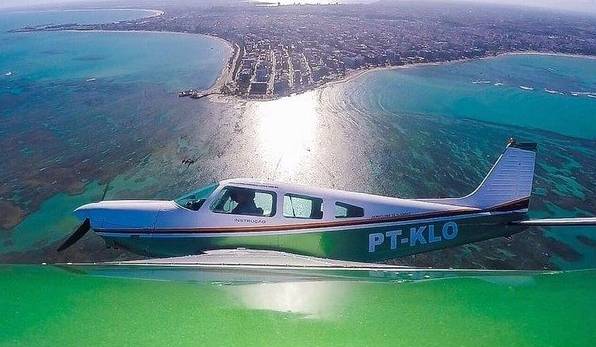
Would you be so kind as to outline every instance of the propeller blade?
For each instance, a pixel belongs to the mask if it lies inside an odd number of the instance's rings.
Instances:
[[[68,238],[56,251],[60,252],[68,248],[74,244],[87,233],[90,229],[90,221],[87,217],[83,223],[79,226],[75,232],[71,234]]]

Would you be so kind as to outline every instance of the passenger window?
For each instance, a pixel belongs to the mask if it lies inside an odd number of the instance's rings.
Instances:
[[[323,201],[319,198],[305,196],[292,194],[286,194],[284,197],[283,213],[284,217],[293,218],[320,219],[323,217],[322,206]]]
[[[275,193],[271,192],[239,187],[226,187],[220,192],[218,200],[217,198],[211,207],[212,212],[220,213],[257,216],[265,216],[269,217],[275,215]]]
[[[335,213],[335,217],[338,218],[347,218],[362,217],[364,216],[364,212],[363,208],[345,203],[341,202],[336,202],[335,207],[336,212]]]

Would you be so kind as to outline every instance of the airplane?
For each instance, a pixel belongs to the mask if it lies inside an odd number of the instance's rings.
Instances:
[[[276,182],[267,182],[250,179],[228,179],[201,188],[174,200],[120,200],[91,203],[78,208],[73,212],[83,223],[57,250],[62,251],[75,243],[91,229],[105,240],[108,247],[120,247],[141,255],[152,257],[173,257],[199,254],[210,250],[227,249],[250,249],[278,251],[322,258],[366,262],[376,262],[499,237],[509,237],[535,226],[596,226],[596,218],[529,219],[528,210],[532,188],[537,145],[533,143],[519,143],[512,139],[480,185],[470,194],[457,198],[406,199]]]

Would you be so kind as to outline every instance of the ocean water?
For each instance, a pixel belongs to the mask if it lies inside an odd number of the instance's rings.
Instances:
[[[115,83],[161,84],[171,93],[181,87],[208,88],[217,78],[230,49],[224,42],[204,36],[166,33],[120,32],[58,32],[10,33],[5,31],[28,25],[46,23],[83,23],[104,22],[131,19],[154,14],[154,11],[132,10],[104,10],[96,11],[0,12],[0,43],[1,53],[0,58],[0,87],[3,93],[19,94],[25,88],[42,88],[47,84],[105,81]]]
[[[375,71],[338,88],[340,94],[356,103],[398,114],[423,114],[477,120],[512,126],[545,130],[568,136],[596,140],[596,59],[575,57],[540,55],[506,55],[477,61]]]
[[[67,32],[46,32],[42,33],[19,33],[10,35],[10,40],[6,40],[2,46],[3,52],[0,61],[0,72],[4,72],[1,80],[3,92],[20,95],[26,87],[43,88],[45,83],[63,83],[82,82],[92,83],[101,80],[113,83],[161,84],[168,91],[173,92],[182,87],[207,88],[215,81],[222,66],[222,58],[229,54],[229,47],[213,39],[195,35],[133,32],[127,33]]]
[[[538,142],[537,168],[530,214],[536,218],[583,216],[594,216],[596,212],[594,201],[596,176],[596,101],[593,97],[596,86],[596,58],[531,55],[508,55],[466,62],[373,71],[350,81],[325,88],[319,95],[324,113],[334,112],[344,115],[342,126],[354,122],[358,126],[348,126],[358,136],[368,136],[371,146],[360,157],[374,164],[369,169],[379,193],[408,197],[429,196],[461,196],[470,192],[480,183],[501,151],[507,138]],[[523,262],[522,252],[529,258],[544,259],[560,268],[593,268],[596,264],[596,252],[593,241],[593,228],[537,228],[520,236],[512,243],[493,241],[467,246],[455,253],[439,252],[420,262],[426,265],[460,263],[479,256],[479,252],[492,252],[483,260],[500,264],[507,258]],[[361,128],[373,129],[365,133]],[[450,259],[443,263],[441,257]]]
[[[28,26],[32,27],[42,25],[51,25],[77,23],[83,24],[109,23],[137,19],[157,15],[160,11],[139,9],[100,9],[86,10],[80,9],[78,10],[54,10],[36,11],[22,10],[18,11],[12,10],[8,10],[0,11],[0,31],[5,32],[9,30],[16,30]]]
[[[132,256],[121,251],[104,251],[101,240],[91,233],[64,254],[56,254],[55,248],[78,224],[70,213],[77,205],[102,199],[170,199],[199,186],[231,177],[254,177],[403,197],[433,197],[460,196],[471,192],[480,182],[503,149],[509,136],[540,143],[531,215],[539,217],[595,215],[596,149],[594,134],[596,107],[593,59],[552,56],[505,56],[462,63],[378,71],[306,93],[271,101],[249,101],[219,96],[195,100],[175,97],[177,88],[208,88],[229,56],[229,49],[219,41],[200,36],[157,33],[58,33],[16,34],[6,43],[14,57],[20,52],[28,57],[17,70],[14,59],[3,59],[2,69],[16,70],[7,80],[0,77],[0,123],[0,161],[9,164],[0,168],[0,207],[18,218],[7,220],[0,234],[0,262],[99,261]],[[514,237],[513,241],[498,239],[395,261],[400,264],[424,266],[533,269],[554,268],[593,268],[596,264],[593,230],[586,228],[567,230],[538,228]],[[197,161],[189,166],[180,163],[189,157]]]
[[[1,195],[0,204],[8,200],[10,213],[20,214],[38,210],[42,213],[15,226],[8,241],[4,232],[0,238],[5,240],[1,251],[28,250],[60,238],[77,222],[68,215],[77,200],[81,203],[101,197],[102,188],[97,188],[100,194],[80,194],[84,188],[93,190],[89,183],[104,180],[136,165],[150,154],[164,135],[180,126],[176,120],[186,117],[192,104],[180,107],[176,93],[180,89],[195,88],[204,90],[213,84],[231,53],[230,46],[220,40],[205,36],[168,33],[60,32],[14,33],[3,31],[0,36],[0,144],[3,148],[0,158],[4,165],[0,166]],[[131,19],[153,14],[153,11],[100,10],[94,11],[0,12],[2,31],[35,24],[108,21]]]
[[[360,346],[365,345],[485,346],[504,345],[527,346],[588,346],[596,339],[593,292],[596,288],[595,270],[557,273],[517,272],[443,272],[343,271],[219,269],[106,266],[0,266],[0,284],[3,289],[0,305],[3,321],[0,337],[1,343],[32,346],[59,345],[111,345],[125,341],[143,345],[193,345],[198,343],[212,345],[283,346],[301,344]]]

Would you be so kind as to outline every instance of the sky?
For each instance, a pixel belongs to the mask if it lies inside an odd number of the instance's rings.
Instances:
[[[559,10],[563,10],[586,13],[596,14],[596,0],[459,0],[462,1],[480,3],[490,3],[510,5],[545,8]],[[450,0],[442,0],[446,2]]]
[[[458,1],[493,3],[513,5],[518,5],[546,8],[561,10],[569,10],[578,12],[596,14],[596,0],[456,0]],[[96,2],[93,0],[0,0],[0,8],[23,7],[28,7],[42,5],[73,3],[91,3]],[[326,2],[326,0],[282,0],[281,3],[308,2],[312,3],[321,2]],[[358,2],[353,0],[343,1],[346,2]],[[118,0],[111,0],[111,2],[118,3]],[[449,2],[455,0],[439,0]],[[371,2],[371,0],[366,0],[362,2]],[[203,0],[195,0],[198,1],[205,1]]]

